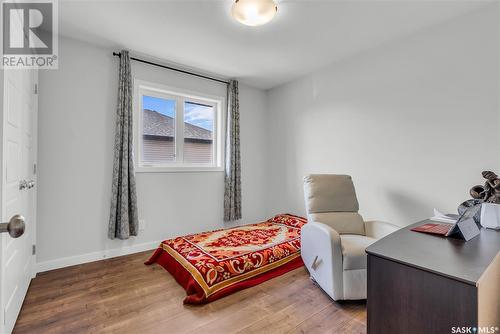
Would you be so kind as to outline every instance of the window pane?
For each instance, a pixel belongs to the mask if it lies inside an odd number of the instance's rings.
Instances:
[[[143,95],[142,99],[143,111],[142,119],[143,123],[142,163],[147,164],[151,164],[156,165],[161,164],[170,163],[175,161],[175,119],[176,101],[172,99],[167,99]]]
[[[212,164],[214,160],[213,157],[213,144],[214,118],[215,112],[213,106],[190,102],[185,102],[184,105],[184,162],[189,163],[195,163]]]

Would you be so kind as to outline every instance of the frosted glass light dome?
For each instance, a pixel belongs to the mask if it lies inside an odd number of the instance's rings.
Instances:
[[[277,11],[277,6],[273,0],[236,0],[232,7],[232,15],[236,20],[245,25],[250,26],[257,26],[265,24],[272,20],[275,15]]]

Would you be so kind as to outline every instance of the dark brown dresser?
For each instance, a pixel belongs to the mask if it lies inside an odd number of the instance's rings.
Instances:
[[[410,231],[410,229],[428,222],[423,221],[404,228],[374,243],[366,249],[368,256],[367,326],[369,334],[378,334],[403,333],[407,334],[456,333],[468,328],[474,333],[500,333],[500,231],[482,229],[479,236],[467,242],[459,240]]]

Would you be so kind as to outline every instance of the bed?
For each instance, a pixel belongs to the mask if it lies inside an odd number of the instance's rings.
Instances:
[[[187,295],[183,301],[187,304],[201,304],[213,301],[236,291],[253,286],[302,266],[303,264],[300,254],[300,229],[308,221],[304,218],[288,214],[280,214],[264,222],[208,232],[183,236],[163,241],[151,257],[145,264],[149,265],[157,263],[167,270],[186,291]]]

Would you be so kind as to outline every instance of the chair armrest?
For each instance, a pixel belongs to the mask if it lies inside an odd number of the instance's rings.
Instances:
[[[381,221],[377,221],[373,220],[375,221],[365,221],[365,226],[366,236],[378,239],[382,238],[400,229],[402,227],[386,222]]]
[[[310,221],[301,228],[301,255],[305,265],[311,276],[334,300],[343,299],[343,264],[341,240],[338,232],[328,225],[323,223]]]
[[[330,248],[335,257],[340,256],[342,259],[342,252],[341,241],[339,233],[334,229],[330,226],[324,223],[318,222],[310,222],[303,226],[301,236],[308,235],[311,233],[320,234],[322,239]],[[313,232],[309,232],[310,229]]]

